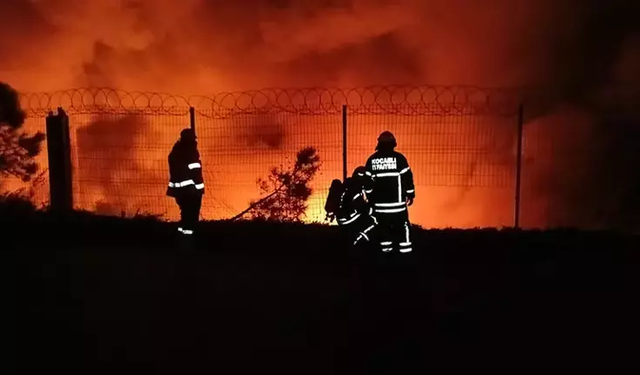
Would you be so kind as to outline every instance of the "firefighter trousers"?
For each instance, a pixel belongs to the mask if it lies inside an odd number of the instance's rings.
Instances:
[[[371,241],[373,230],[376,226],[376,222],[374,217],[367,214],[362,214],[358,219],[351,223],[342,225],[343,230],[351,244],[355,246],[364,243]]]
[[[193,235],[196,226],[199,220],[202,200],[202,194],[190,194],[176,197],[176,202],[180,209],[180,221],[178,231],[185,235]]]
[[[378,236],[380,248],[384,252],[390,252],[397,249],[400,253],[408,253],[412,251],[412,246],[410,228],[410,224],[408,218],[408,213],[406,210],[399,213],[384,213],[376,212],[375,216],[378,222]]]

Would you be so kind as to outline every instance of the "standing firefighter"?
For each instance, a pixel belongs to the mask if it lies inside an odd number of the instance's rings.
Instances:
[[[379,233],[380,245],[383,252],[389,252],[396,249],[403,253],[408,253],[412,251],[412,246],[410,236],[410,226],[408,216],[408,206],[412,206],[415,195],[415,191],[412,172],[404,155],[394,150],[397,145],[395,137],[391,132],[385,131],[379,135],[376,151],[367,161],[366,166],[367,185],[365,189],[369,202],[373,204],[374,213],[379,223]]]
[[[180,138],[174,145],[168,158],[170,175],[170,181],[168,185],[167,194],[175,199],[180,209],[181,218],[178,230],[181,234],[183,238],[190,238],[193,234],[200,215],[201,204],[204,193],[204,185],[201,162],[199,153],[197,149],[197,142],[195,132],[191,129],[183,129],[180,134]]]
[[[346,235],[353,244],[355,246],[370,240],[371,232],[376,225],[375,218],[371,215],[373,210],[365,199],[364,190],[365,167],[358,167],[354,172],[352,177],[346,179],[344,183],[339,180],[333,180],[325,207],[328,217],[332,219],[337,218],[338,225],[342,227]]]

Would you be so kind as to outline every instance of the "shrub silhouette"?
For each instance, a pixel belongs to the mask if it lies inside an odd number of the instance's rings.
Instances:
[[[272,168],[267,178],[261,178],[257,181],[263,196],[260,200],[251,201],[250,206],[230,220],[235,220],[247,215],[253,220],[283,222],[301,222],[307,208],[307,202],[313,191],[310,185],[321,165],[321,161],[316,149],[312,147],[305,147],[297,153],[296,161],[291,169],[286,169],[282,166]]]
[[[42,142],[45,138],[44,134],[39,132],[31,136],[24,134],[21,130],[26,117],[20,106],[18,94],[12,87],[7,84],[0,82],[0,178],[8,176],[14,176],[26,182],[31,180],[38,170],[34,157],[40,153]]]

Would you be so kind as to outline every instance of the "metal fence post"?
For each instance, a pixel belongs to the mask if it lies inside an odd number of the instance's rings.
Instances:
[[[196,132],[195,113],[195,109],[194,107],[190,107],[189,109],[190,125],[190,129],[194,131],[194,133]]]
[[[514,226],[516,229],[520,229],[521,201],[522,170],[523,143],[524,131],[524,105],[521,103],[518,110],[517,129],[517,146],[516,169],[515,194],[515,199]]]
[[[347,162],[347,148],[348,150],[347,143],[347,105],[343,105],[342,110],[342,132],[343,154],[343,181],[345,181],[348,175],[347,170],[348,167]]]
[[[69,212],[73,210],[72,168],[70,146],[69,121],[68,117],[62,108],[58,108],[55,115],[51,111],[46,118],[46,132],[49,170],[50,194],[50,210],[60,212]]]

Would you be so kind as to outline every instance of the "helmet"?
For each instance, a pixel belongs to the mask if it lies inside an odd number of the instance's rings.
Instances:
[[[384,131],[379,135],[378,140],[379,142],[388,141],[395,141],[395,137],[392,132],[388,131]]]
[[[366,168],[363,166],[358,166],[353,172],[352,178],[362,178],[365,174]]]
[[[194,130],[189,128],[186,128],[182,130],[180,134],[180,139],[183,140],[192,141],[196,139],[197,139],[197,137]]]
[[[376,150],[380,149],[381,148],[389,148],[394,149],[397,145],[397,143],[394,134],[389,131],[384,131],[379,135],[378,140],[378,146],[377,144]]]

